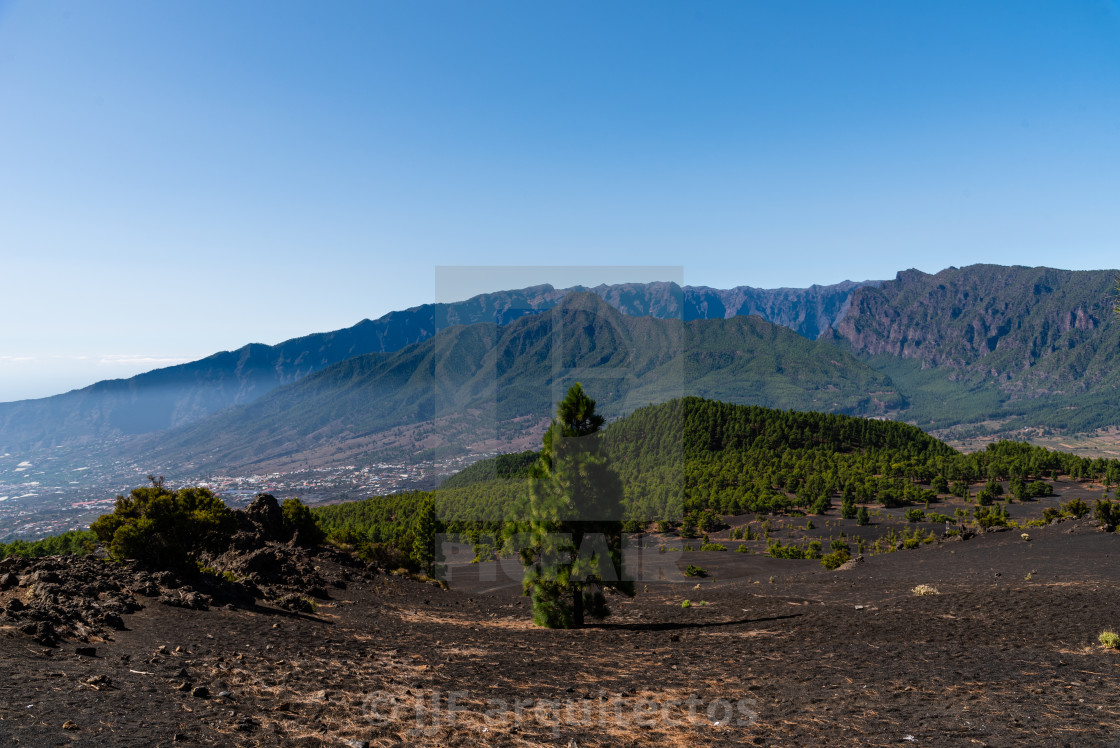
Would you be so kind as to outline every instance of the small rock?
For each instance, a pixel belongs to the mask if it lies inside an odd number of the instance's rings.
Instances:
[[[236,724],[236,730],[243,732],[249,732],[259,727],[259,722],[251,717],[247,716],[243,716]]]
[[[77,647],[75,651],[77,655],[87,657],[96,657],[96,647],[81,646],[83,647]]]
[[[183,692],[191,691],[192,685],[188,682],[184,681],[177,686],[176,690]]]
[[[351,748],[369,748],[370,742],[364,740],[344,739],[342,744]]]
[[[116,630],[124,630],[125,628],[124,622],[120,615],[110,612],[102,615],[102,620],[105,625]]]
[[[231,691],[225,690],[227,691],[222,691],[218,693],[218,698],[228,699],[232,699],[234,695]]]
[[[67,730],[78,730],[79,726],[71,720],[67,720],[62,724],[62,729]]]
[[[191,696],[198,698],[205,699],[209,698],[210,694],[209,689],[205,686],[199,686],[194,688],[191,692]]]

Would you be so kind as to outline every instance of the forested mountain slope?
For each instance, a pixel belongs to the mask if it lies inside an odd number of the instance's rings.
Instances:
[[[487,324],[451,327],[428,340],[393,353],[370,354],[344,361],[272,393],[254,403],[218,414],[190,427],[159,436],[149,447],[148,458],[162,465],[221,466],[226,469],[313,462],[322,449],[341,455],[351,454],[344,444],[362,442],[407,424],[427,424],[443,439],[405,448],[410,454],[427,446],[449,446],[462,451],[470,440],[529,434],[534,436],[568,386],[579,379],[595,393],[603,413],[615,419],[641,406],[691,394],[783,408],[798,407],[857,414],[883,414],[904,404],[890,380],[828,343],[808,340],[787,329],[754,317],[686,321],[624,316],[590,293],[569,294],[560,306],[501,327]]]

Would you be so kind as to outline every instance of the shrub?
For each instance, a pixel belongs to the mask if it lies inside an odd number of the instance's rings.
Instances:
[[[750,549],[748,548],[746,544],[740,544],[737,549],[737,552],[744,553],[750,553]]]
[[[683,608],[690,608],[692,604],[691,604],[690,600],[686,599],[684,599],[681,604],[682,609]]]
[[[1090,507],[1083,501],[1079,498],[1075,498],[1061,507],[1069,515],[1079,519],[1083,517],[1090,511]]]
[[[1024,498],[1031,499],[1045,497],[1049,496],[1053,494],[1052,485],[1043,481],[1034,481],[1026,486]]]
[[[1107,528],[1114,528],[1120,524],[1120,502],[1112,502],[1106,499],[1096,501],[1093,512],[1094,517],[1101,526]]]
[[[925,518],[925,514],[923,510],[915,508],[907,510],[905,515],[908,522],[913,523],[920,522]]]
[[[1100,644],[1106,647],[1114,649],[1120,649],[1120,635],[1112,631],[1104,631],[1099,635],[1098,640]]]
[[[708,576],[708,572],[702,568],[695,565],[689,564],[684,572],[685,576],[690,577],[695,577],[700,578]]]
[[[825,555],[821,560],[821,565],[828,570],[834,570],[851,559],[850,552],[844,549],[839,549]]]
[[[292,534],[299,533],[300,543],[304,545],[319,545],[325,541],[325,535],[309,507],[304,504],[297,498],[288,498],[282,502],[281,509],[285,531]]]
[[[912,595],[919,596],[940,595],[939,591],[934,586],[923,584],[921,584],[912,589]]]
[[[865,526],[870,524],[870,517],[867,508],[862,506],[858,509],[856,517],[858,525]]]
[[[706,543],[701,546],[701,551],[727,551],[727,547],[725,545],[718,543]]]
[[[233,514],[222,501],[205,488],[186,488],[175,491],[167,490],[161,482],[153,479],[153,486],[134,489],[128,497],[118,496],[113,513],[102,516],[89,527],[115,560],[134,559],[158,568],[177,568],[194,571],[190,558],[200,550],[223,550],[237,526]]]
[[[774,558],[795,559],[800,559],[809,558],[808,552],[794,545],[783,546],[780,541],[776,541],[767,548],[766,554]]]

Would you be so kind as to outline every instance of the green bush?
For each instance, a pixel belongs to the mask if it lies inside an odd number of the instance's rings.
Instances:
[[[1096,501],[1094,509],[1094,517],[1102,527],[1110,527],[1114,528],[1120,524],[1120,502],[1112,502],[1106,499]]]
[[[704,569],[695,565],[689,564],[683,574],[688,577],[695,577],[700,578],[708,576],[708,572]]]
[[[700,551],[727,551],[727,547],[725,545],[718,543],[707,543],[702,545]]]
[[[908,522],[913,523],[923,521],[925,514],[923,510],[915,508],[907,510],[905,515]]]
[[[789,545],[783,546],[780,541],[776,541],[767,548],[766,554],[774,558],[795,559],[800,559],[811,558],[808,551],[794,545]]]
[[[1024,498],[1032,499],[1050,496],[1053,494],[1052,485],[1043,481],[1034,481],[1026,486]]]
[[[1100,644],[1106,647],[1114,649],[1120,649],[1120,635],[1112,631],[1103,631],[1098,638]]]
[[[821,565],[828,570],[834,570],[846,562],[851,558],[849,551],[843,549],[839,549],[823,556],[821,560]]]
[[[114,560],[133,559],[157,568],[195,569],[190,557],[199,550],[223,550],[236,528],[234,516],[222,501],[205,488],[184,488],[177,491],[168,490],[159,482],[153,481],[153,486],[133,489],[128,497],[118,496],[113,513],[102,516],[89,527]]]
[[[1085,516],[1090,511],[1090,507],[1084,501],[1079,498],[1075,498],[1062,506],[1064,512],[1075,518],[1079,519]]]
[[[285,531],[292,534],[298,533],[302,545],[319,545],[325,541],[325,534],[310,509],[297,498],[288,498],[282,502],[281,509]]]

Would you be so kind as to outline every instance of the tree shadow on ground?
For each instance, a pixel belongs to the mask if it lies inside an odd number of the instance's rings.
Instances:
[[[804,613],[794,613],[760,618],[745,618],[737,620],[725,621],[697,622],[660,622],[638,623],[597,623],[585,624],[584,628],[620,631],[666,631],[710,628],[769,622],[795,618],[804,615]]]

